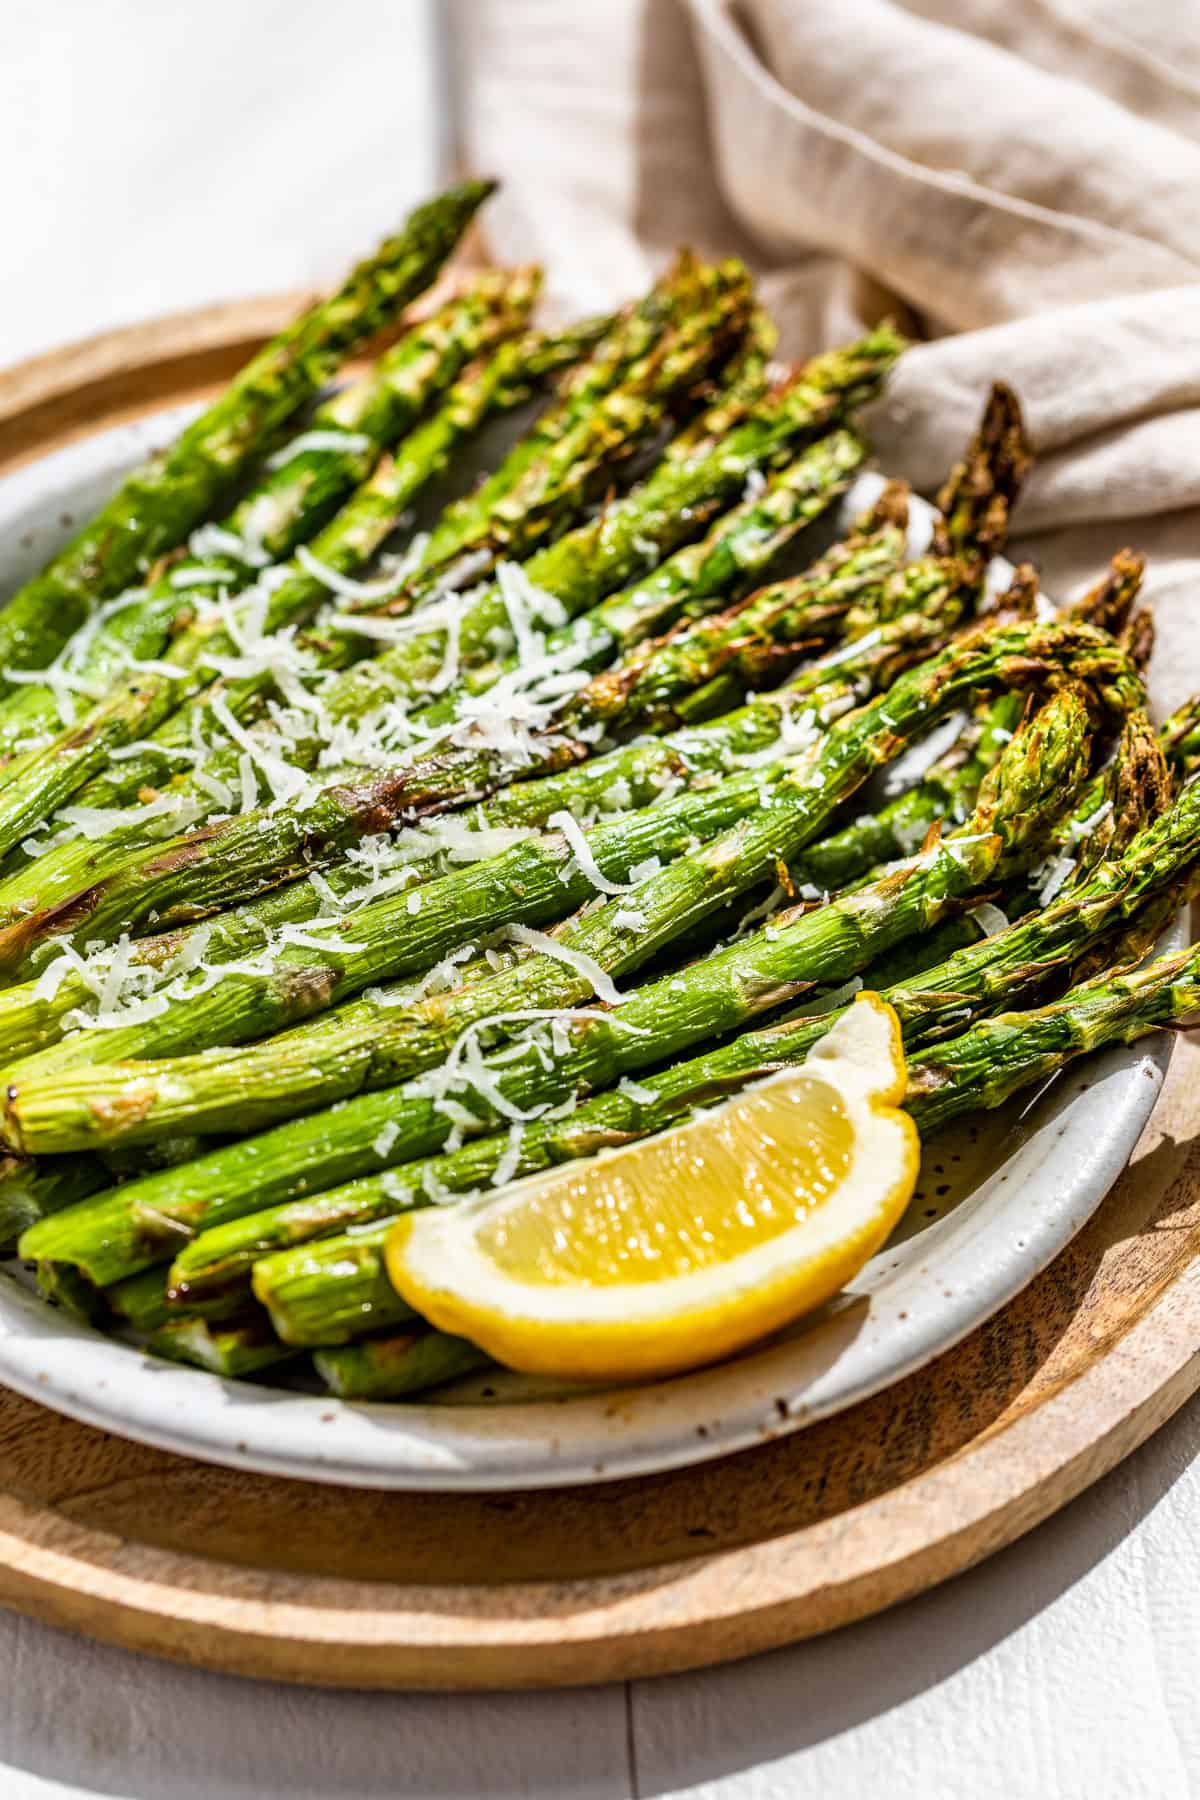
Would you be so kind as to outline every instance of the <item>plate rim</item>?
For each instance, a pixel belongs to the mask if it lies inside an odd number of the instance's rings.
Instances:
[[[285,1395],[280,1391],[162,1362],[61,1316],[6,1278],[0,1285],[0,1377],[29,1397],[102,1429],[223,1466],[311,1481],[385,1488],[497,1490],[556,1486],[650,1473],[722,1456],[854,1404],[940,1355],[1002,1307],[1051,1260],[1098,1206],[1127,1159],[1153,1107],[1173,1045],[1169,1038],[1155,1049],[1142,1045],[1109,1051],[1099,1061],[1112,1074],[1128,1074],[1128,1103],[1110,1117],[1102,1153],[1083,1194],[1070,1188],[1061,1227],[1038,1238],[1037,1252],[951,1328],[833,1404],[786,1414],[752,1411],[733,1426],[728,1420],[674,1442],[672,1449],[611,1445],[609,1429],[551,1466],[521,1467],[531,1439],[527,1428],[518,1445],[496,1446],[496,1432],[484,1431],[472,1467],[426,1461],[397,1447],[408,1426],[435,1418],[445,1439],[447,1420],[469,1413],[485,1413],[490,1425],[505,1412],[520,1410],[526,1422],[541,1427],[549,1446],[562,1442],[559,1426],[570,1409],[599,1408],[602,1423],[645,1410],[646,1396],[704,1383],[756,1362],[760,1353],[652,1387],[499,1408],[394,1406]],[[352,1418],[363,1448],[341,1446],[330,1456],[277,1443],[267,1449],[219,1428],[228,1408],[266,1402],[298,1416],[291,1440],[337,1419]],[[88,432],[61,451],[37,457],[0,484],[0,525],[16,498],[70,489],[70,476],[55,489],[51,469],[94,466],[107,438],[149,430],[165,405],[137,420]],[[154,1392],[145,1408],[113,1401],[130,1379]],[[74,1353],[63,1345],[83,1345],[78,1361],[89,1361],[97,1389],[82,1395]],[[214,1421],[201,1428],[194,1423],[197,1411]],[[379,1444],[386,1439],[393,1453],[380,1460]],[[1151,1077],[1137,1081],[1139,1067]]]

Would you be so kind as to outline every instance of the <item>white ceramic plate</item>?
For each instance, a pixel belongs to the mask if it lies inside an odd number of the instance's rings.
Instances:
[[[231,1382],[149,1358],[134,1347],[106,1338],[42,1303],[11,1272],[0,1276],[0,1379],[33,1398],[99,1427],[202,1459],[275,1474],[383,1488],[516,1488],[586,1481],[656,1471],[735,1451],[849,1406],[929,1362],[998,1310],[1056,1255],[1095,1210],[1127,1159],[1158,1096],[1171,1044],[1162,1035],[1076,1065],[1041,1095],[946,1133],[926,1147],[917,1195],[895,1236],[836,1303],[791,1331],[721,1366],[647,1387],[617,1391],[548,1390],[505,1375],[460,1383],[426,1404],[364,1405],[259,1384]],[[153,440],[167,439],[185,415],[175,411],[155,423],[106,432],[20,471],[0,489],[0,591],[7,592],[44,561],[64,535],[60,514],[86,515]],[[871,490],[861,487],[849,504],[862,504]],[[1184,941],[1177,927],[1166,945]]]

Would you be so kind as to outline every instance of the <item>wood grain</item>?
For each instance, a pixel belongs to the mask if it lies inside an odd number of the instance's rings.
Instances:
[[[975,1563],[1047,1516],[1126,1455],[1200,1385],[1200,1050],[1182,1044],[1133,1161],[1088,1228],[1010,1307],[933,1365],[846,1414],[740,1456],[660,1477],[540,1494],[434,1496],[339,1489],[224,1471],[110,1437],[0,1390],[0,1602],[119,1645],[241,1674],[362,1687],[505,1688],[601,1681],[708,1664],[818,1633],[889,1606]],[[216,308],[98,339],[0,376],[0,472],[90,431],[206,391],[288,310],[279,300]]]

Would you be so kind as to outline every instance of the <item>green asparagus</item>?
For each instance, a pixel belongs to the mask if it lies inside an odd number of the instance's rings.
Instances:
[[[12,688],[11,670],[43,668],[88,616],[94,603],[125,588],[162,552],[174,548],[228,493],[270,443],[274,434],[319,388],[347,353],[394,317],[430,282],[495,184],[469,180],[413,212],[403,229],[351,273],[338,293],[309,309],[259,351],[217,400],[187,427],[173,446],[128,476],[116,494],[43,572],[14,596],[0,616],[0,692]]]
[[[510,276],[487,275],[406,334],[369,372],[318,407],[305,431],[271,460],[266,474],[219,525],[203,525],[193,535],[192,552],[146,588],[131,590],[94,608],[87,628],[70,640],[39,682],[21,685],[0,704],[0,755],[32,748],[75,719],[75,693],[95,699],[134,662],[159,656],[173,634],[222,592],[228,595],[252,581],[263,564],[289,556],[324,523],[344,493],[368,477],[379,451],[406,430],[427,403],[451,382],[469,359],[520,327],[539,286],[537,271],[518,271]]]
[[[797,852],[815,836],[838,803],[876,766],[897,754],[907,740],[952,711],[964,692],[984,683],[1034,682],[1073,686],[1085,672],[1093,693],[1105,706],[1137,705],[1141,691],[1123,656],[1103,635],[1083,626],[1059,625],[986,630],[901,679],[891,691],[832,729],[806,771],[780,789],[778,802],[691,857],[684,857],[621,898],[664,921],[646,937],[668,936],[758,871],[763,858]],[[360,1173],[371,1162],[397,1162],[443,1143],[452,1126],[431,1097],[368,1094],[220,1150],[192,1164],[128,1184],[118,1195],[97,1197],[32,1228],[21,1244],[32,1260],[75,1264],[102,1285],[158,1260],[203,1225],[296,1195],[298,1179],[314,1191]],[[708,1026],[685,1002],[671,999],[666,1018],[657,1018],[645,1036],[629,1031],[619,1017],[573,1015],[572,1067],[615,1079],[622,1066],[644,1066],[654,1060],[660,1031],[690,1018],[700,1036]],[[123,1135],[128,1120],[98,1119],[81,1100],[82,1116],[64,1119],[60,1088],[48,1082],[37,1124],[27,1114],[38,1084],[10,1087],[8,1130],[15,1144],[58,1150],[111,1135]],[[500,1096],[502,1106],[522,1110],[568,1098],[577,1085],[522,1049],[521,1098]],[[385,1132],[400,1104],[412,1129]],[[754,1001],[737,982],[738,1004]],[[767,1004],[767,984],[758,993]]]
[[[31,829],[107,766],[113,753],[165,715],[220,670],[223,659],[246,657],[247,637],[270,636],[303,619],[325,594],[327,568],[333,581],[360,564],[394,528],[414,489],[402,461],[401,492],[397,494],[396,464],[381,464],[376,474],[317,537],[314,547],[300,546],[295,564],[273,576],[269,590],[261,580],[239,604],[237,623],[227,623],[221,611],[201,617],[173,646],[165,662],[131,675],[75,727],[25,761],[0,790],[0,856],[8,853]],[[559,510],[576,511],[586,496],[586,475],[653,429],[667,398],[681,383],[696,379],[710,353],[714,311],[696,313],[678,332],[679,343],[636,366],[644,390],[616,391],[582,420],[577,434],[566,436],[545,461],[530,468],[506,502],[505,535],[510,542],[543,530]],[[281,643],[277,680],[286,668],[289,644]],[[136,779],[135,773],[120,771],[121,792]],[[365,501],[368,530],[362,530]]]
[[[338,925],[339,937],[290,947],[273,944],[258,967],[239,966],[216,982],[204,975],[173,990],[174,1006],[158,1000],[130,1027],[82,1035],[39,1060],[52,1066],[199,1047],[258,1035],[333,1003],[381,978],[428,968],[478,932],[512,922],[551,923],[570,910],[576,892],[564,893],[563,867],[573,856],[552,845],[514,848],[503,859],[450,878],[421,895],[400,891],[366,904]],[[644,804],[664,779],[694,778],[749,753],[759,769],[750,784],[727,785],[718,795],[698,794],[670,802],[648,822],[630,818],[589,841],[589,852],[626,870],[664,849],[673,823],[676,843],[686,841],[704,819],[712,829],[714,804],[738,814],[748,801],[758,805],[767,777],[761,757],[811,746],[823,725],[834,721],[865,692],[887,687],[896,668],[919,657],[941,635],[939,613],[903,615],[853,645],[807,668],[789,690],[747,708],[726,723],[677,735],[665,760],[652,759],[644,745],[623,753],[618,770],[633,803]],[[590,774],[587,766],[509,790],[506,805],[495,799],[483,810],[487,824],[551,823],[557,810],[588,805],[603,786],[612,797],[616,759],[604,759]],[[56,1006],[64,967],[60,958],[25,1007],[23,1016],[39,1022]],[[85,940],[98,934],[96,894],[78,933]],[[253,834],[248,848],[251,869],[260,868],[262,833]],[[142,906],[149,902],[143,880],[132,884]],[[119,991],[111,961],[103,978]],[[108,906],[127,904],[118,886]],[[540,866],[544,880],[531,879]]]
[[[435,1331],[399,1332],[364,1338],[344,1346],[331,1346],[314,1351],[313,1362],[317,1373],[333,1395],[346,1400],[390,1400],[438,1386],[489,1365],[490,1359],[468,1340]]]

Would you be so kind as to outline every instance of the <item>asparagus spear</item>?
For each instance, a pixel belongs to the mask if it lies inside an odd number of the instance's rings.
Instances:
[[[348,352],[395,316],[433,278],[494,183],[469,180],[412,213],[403,229],[350,274],[340,291],[305,312],[257,353],[218,399],[187,427],[172,448],[133,472],[100,511],[42,573],[17,593],[0,616],[0,683],[5,691],[13,685],[7,671],[44,667],[87,617],[95,601],[124,589],[159,554],[176,546],[230,491],[278,430],[319,388]]]
[[[1182,704],[1162,725],[1159,736],[1168,764],[1177,780],[1190,779],[1200,768],[1200,695],[1194,695]]]
[[[122,745],[209,683],[215,669],[246,645],[231,644],[219,614],[195,625],[172,650],[166,665],[124,683],[80,725],[23,765],[0,794],[0,852],[11,849],[28,827],[84,785],[83,806],[126,799],[162,773],[164,755],[171,762],[170,731],[161,751],[149,745],[126,767],[88,783],[88,776],[105,768]],[[301,549],[286,578],[276,577],[269,591],[254,589],[244,603],[241,629],[261,641],[314,609],[326,586],[362,564],[397,523],[402,506],[443,462],[450,442],[458,440],[501,395],[511,393],[521,351],[511,351],[453,392],[441,420],[432,422],[398,466],[384,466],[328,526],[312,550]],[[556,512],[579,506],[586,471],[654,425],[672,395],[698,378],[729,320],[737,317],[745,294],[718,290],[710,307],[687,318],[659,350],[633,364],[628,391],[615,392],[579,424],[586,441],[567,434],[545,459],[529,468],[504,505],[503,534],[510,544],[541,531]],[[230,699],[241,708],[288,675],[297,686],[314,659],[284,640],[273,657],[269,643],[254,673],[237,682],[238,697],[219,689],[221,723],[231,723]],[[203,727],[209,700],[192,717],[191,732]],[[224,788],[209,781],[206,812]],[[337,655],[327,630],[324,661],[336,663]],[[118,839],[139,830],[137,817],[118,829]],[[174,744],[175,754],[194,755],[184,743]]]
[[[1121,852],[1145,824],[1163,813],[1171,797],[1172,783],[1164,751],[1144,709],[1139,706],[1127,716],[1109,762],[1079,800],[1068,819],[1050,839],[1048,854],[1063,856],[1072,866],[1065,872],[1072,883],[1082,882],[1101,862]]]
[[[0,704],[0,754],[39,746],[40,740],[75,720],[73,691],[96,698],[134,662],[158,656],[174,631],[224,591],[228,595],[252,581],[263,563],[290,555],[323,524],[341,497],[369,475],[379,450],[408,428],[428,401],[450,383],[468,360],[518,328],[533,302],[539,281],[537,270],[522,270],[510,275],[487,274],[426,320],[413,326],[366,374],[318,407],[307,430],[268,464],[267,472],[219,526],[203,526],[194,534],[194,551],[147,587],[131,590],[95,608],[87,627],[67,643],[42,682],[21,685]]]
[[[9,1254],[21,1233],[35,1222],[109,1185],[108,1172],[98,1158],[86,1155],[33,1161],[13,1156],[0,1157],[0,1253]]]
[[[151,1268],[115,1284],[104,1291],[103,1300],[108,1323],[146,1336],[182,1316],[179,1309],[170,1306],[161,1270]],[[220,1322],[233,1318],[245,1310],[248,1295],[243,1286],[236,1291],[230,1289],[210,1298],[200,1299],[188,1311],[187,1316]]]
[[[1107,571],[1097,584],[1076,601],[1062,610],[1062,616],[1090,623],[1117,637],[1129,626],[1133,607],[1143,583],[1145,565],[1144,558],[1125,548],[1114,556]]]
[[[932,826],[963,823],[982,783],[1019,724],[1027,698],[1017,690],[994,698],[978,718],[926,772],[921,781],[884,804],[877,812],[866,814],[809,847],[790,870],[793,886],[809,885],[826,893],[836,892],[874,867],[911,853],[925,840]]]
[[[546,340],[536,338],[502,346],[492,357],[465,371],[435,416],[414,431],[394,455],[383,456],[372,475],[318,537],[308,557],[286,565],[286,579],[274,574],[269,589],[253,588],[241,601],[252,661],[260,645],[271,662],[271,634],[319,606],[327,595],[326,570],[344,574],[362,565],[402,522],[408,502],[444,468],[455,448],[493,411],[513,405],[526,394],[525,367],[546,348]],[[195,757],[195,748],[143,747],[136,757],[116,763],[121,746],[191,691],[206,686],[217,668],[238,661],[238,647],[226,629],[224,612],[206,614],[183,633],[158,669],[132,675],[83,721],[44,750],[23,761],[0,795],[0,810],[8,843],[65,796],[69,796],[94,768],[113,767],[86,785],[79,801],[86,809],[134,798],[147,778],[156,778],[181,756]],[[71,843],[39,860],[36,876],[20,867],[2,886],[15,911],[25,911],[31,883],[44,898],[55,891],[70,893],[82,873],[118,864],[156,816],[139,811],[114,819],[112,834],[101,843]],[[285,635],[278,641],[276,675],[283,676],[297,661]],[[172,832],[187,814],[167,805]]]
[[[0,855],[6,854],[37,823],[107,766],[112,753],[208,682],[223,658],[246,652],[238,637],[245,632],[266,636],[305,617],[325,593],[325,569],[332,563],[334,580],[349,566],[359,566],[397,524],[396,467],[381,464],[374,477],[320,534],[313,549],[301,546],[294,567],[274,578],[269,589],[260,582],[241,604],[241,626],[226,631],[220,613],[200,619],[172,649],[165,663],[136,672],[74,728],[27,760],[0,791]],[[671,391],[693,378],[711,352],[712,311],[688,320],[662,355],[642,359],[633,376],[642,386],[610,394],[544,461],[531,467],[506,502],[505,539],[515,544],[544,530],[548,520],[565,510],[569,516],[586,498],[588,475],[652,431]],[[116,783],[123,794],[136,775],[123,768]],[[405,471],[400,498],[407,503],[413,489]],[[366,532],[362,527],[363,499],[369,497]],[[281,646],[285,669],[289,646]]]
[[[352,1344],[315,1350],[312,1360],[317,1373],[333,1394],[344,1400],[393,1400],[449,1382],[490,1364],[491,1359],[468,1340],[431,1330],[389,1333],[360,1339]]]
[[[1075,1057],[1112,1043],[1129,1043],[1162,1026],[1190,1025],[1200,1002],[1200,950],[1191,947],[1138,970],[1113,975],[1106,972],[1070,991],[1063,999],[1034,1011],[1009,1013],[980,1022],[962,1035],[925,1051],[910,1069],[906,1105],[925,1137],[967,1112],[998,1107],[1024,1087],[1047,1080]]]
[[[242,1212],[296,1195],[296,1179],[315,1190],[349,1178],[375,1163],[398,1162],[444,1142],[451,1126],[432,1098],[361,1095],[341,1106],[222,1149],[192,1164],[131,1183],[116,1196],[101,1196],[34,1227],[22,1240],[22,1252],[39,1261],[72,1263],[101,1285],[150,1265],[184,1235]],[[882,759],[898,753],[908,734],[926,728],[954,707],[962,691],[981,683],[1073,679],[1086,667],[1095,692],[1109,703],[1128,703],[1138,691],[1119,652],[1086,626],[1045,626],[985,631],[966,649],[956,646],[830,733],[805,780],[796,779],[783,805],[757,817],[735,833],[641,884],[636,902],[668,917],[666,880],[677,899],[690,890],[707,906],[706,881],[726,893],[737,879],[734,864],[804,845],[842,798]],[[574,1016],[572,1066],[580,1070],[598,1051],[606,1076],[615,1079],[627,1054],[636,1067],[654,1060],[662,1030],[686,1012],[700,1034],[709,1028],[681,1001],[671,997],[668,1012],[643,1038],[614,1019]],[[576,1083],[565,1084],[522,1049],[521,1094],[502,1103],[522,1108],[568,1098]],[[39,1141],[69,1147],[51,1106],[38,1127]],[[384,1132],[401,1104],[411,1130]],[[739,1004],[754,1001],[738,982]],[[697,979],[705,983],[712,971],[711,959]],[[84,1123],[89,1133],[99,1124],[94,1115]],[[767,983],[757,990],[766,1004]]]
[[[479,931],[512,922],[550,923],[564,915],[579,896],[563,879],[563,865],[574,857],[560,845],[515,847],[504,859],[449,878],[424,895],[394,894],[365,905],[344,923],[353,938],[274,951],[255,970],[242,966],[193,996],[176,986],[171,1007],[161,1002],[134,1027],[79,1038],[48,1055],[54,1068],[93,1058],[107,1061],[156,1047],[167,1053],[260,1034],[360,990],[380,977],[427,968]],[[624,754],[620,773],[632,800],[644,805],[664,778],[721,768],[740,752],[761,755],[793,724],[792,748],[807,746],[865,690],[887,686],[895,670],[937,640],[939,621],[918,613],[897,618],[875,634],[807,669],[789,691],[755,704],[724,724],[678,736],[666,762],[651,761],[645,745]],[[629,819],[590,839],[590,852],[626,871],[651,854],[663,854],[724,815],[726,822],[761,800],[768,773],[760,767],[750,784],[728,785],[717,795],[698,794],[658,809],[650,823]],[[601,788],[593,775],[602,774],[610,796],[615,772],[612,762],[589,775],[586,766],[509,792],[506,806],[494,800],[484,813],[488,823],[551,822],[557,809],[551,802],[586,805]],[[33,1019],[38,1022],[56,1003],[61,961],[34,999]],[[97,895],[83,924],[68,920],[88,940],[108,929],[97,921]],[[250,840],[251,867],[260,867],[261,833]],[[133,884],[143,906],[148,902],[143,884]]]
[[[515,968],[401,1010],[387,1023],[373,1007],[356,1009],[338,1030],[299,1028],[267,1044],[236,1051],[52,1075],[55,1116],[78,1104],[105,1121],[102,1133],[142,1142],[171,1131],[251,1130],[353,1093],[407,1081],[452,1055],[464,1032],[490,1019],[547,1013],[587,1001],[594,987],[603,998],[614,999],[612,976],[633,972],[673,936],[680,892],[691,906],[711,910],[713,855],[702,849],[658,880],[666,903],[640,898],[629,921],[612,903],[569,924],[544,949]],[[875,953],[921,926],[932,927],[949,904],[988,881],[1002,856],[1014,857],[1036,840],[1048,816],[1087,773],[1087,704],[1069,689],[1053,697],[1001,757],[967,826],[925,855],[893,869],[871,888],[800,918],[772,949],[772,960],[787,960],[791,980],[845,980]],[[670,1000],[666,976],[621,1007],[617,1032],[648,1033],[656,1007]],[[771,790],[759,775],[740,778],[751,810],[771,805]],[[10,1106],[30,1116],[30,1093],[19,1070],[9,1072]],[[691,859],[708,890],[694,899],[678,878]],[[738,946],[729,954],[738,966],[750,955]],[[713,965],[723,996],[728,981]],[[565,1072],[570,1058],[558,1058],[558,1071]],[[642,815],[652,827],[657,814]]]
[[[1112,1043],[1131,1042],[1157,1028],[1191,1023],[1200,1004],[1200,951],[1194,947],[1130,974],[1103,974],[1048,1006],[987,1019],[910,1062],[906,1106],[924,1138],[965,1113],[1000,1106],[1021,1089],[1049,1079],[1072,1059]],[[731,1046],[649,1078],[632,1094],[619,1091],[597,1097],[569,1120],[526,1129],[517,1176],[667,1128],[701,1107],[781,1068],[803,1062],[831,1021],[826,1017],[748,1034]],[[416,1167],[407,1193],[393,1175],[390,1212],[350,1233],[266,1255],[254,1264],[254,1289],[281,1338],[295,1346],[354,1342],[362,1307],[370,1322],[387,1313],[390,1292],[382,1250],[396,1211],[429,1200]],[[496,1164],[495,1140],[484,1140],[428,1166],[424,1179],[439,1179],[455,1161],[454,1190],[466,1192],[489,1181]]]
[[[151,1333],[145,1347],[155,1355],[197,1367],[226,1378],[245,1378],[289,1360],[296,1353],[280,1342],[265,1315],[256,1308],[245,1316],[214,1323],[200,1318],[167,1321]],[[436,1370],[436,1359],[429,1365]]]
[[[558,429],[534,428],[488,485],[502,490],[483,514],[476,503],[466,515],[449,508],[434,534],[418,541],[411,561],[433,581],[453,584],[459,574],[491,562],[501,549],[524,555],[547,531],[569,521],[580,510],[597,480],[655,430],[666,408],[696,385],[731,334],[741,329],[747,303],[747,278],[739,267],[700,272],[689,285],[674,284],[671,308],[660,305],[614,326],[591,361],[605,371],[605,381],[593,380],[594,405],[569,413]],[[296,666],[308,671],[340,667],[360,651],[362,640],[337,629],[340,614],[334,611],[297,645]],[[216,722],[202,693],[157,728],[154,739],[166,751],[195,744],[198,723],[206,736]],[[226,712],[246,717],[274,687],[278,674],[268,665],[217,686]],[[488,404],[508,403],[546,361],[545,350],[535,347],[533,354],[514,346],[501,372],[500,392]],[[131,769],[100,785],[103,802],[133,794],[168,769],[149,747]],[[384,584],[392,609],[403,609],[420,598],[402,576]],[[379,605],[375,586],[358,604],[371,611]],[[321,560],[308,558],[305,573],[321,580]],[[335,561],[328,581],[336,583],[347,571]]]
[[[545,668],[553,674],[556,659],[566,664],[565,673],[601,664],[624,644],[631,644],[686,605],[717,607],[722,588],[750,577],[839,496],[863,451],[849,433],[839,432],[817,442],[787,468],[761,501],[749,501],[718,521],[704,540],[676,553],[648,580],[600,603],[572,627],[550,635]],[[364,686],[357,680],[342,692],[336,682],[322,697],[320,716],[302,714],[301,729],[310,735],[295,736],[292,718],[285,736],[272,721],[207,759],[202,773],[173,786],[178,805],[198,814],[213,808],[222,784],[239,791],[248,743],[269,773],[283,763],[294,769],[312,769],[330,749],[330,760],[344,768],[347,754],[365,757],[375,766],[388,762],[388,710],[360,715]],[[835,579],[830,558],[813,572],[807,608],[797,603],[789,620],[796,630],[832,633],[854,598],[894,566],[903,548],[895,531],[883,531],[850,546]],[[415,721],[404,716],[402,736],[432,729],[443,708],[425,707]],[[479,671],[455,696],[470,706],[488,684]],[[528,683],[537,670],[513,658],[501,666],[516,669],[516,682]],[[507,686],[496,695],[501,707],[508,702]],[[531,769],[518,765],[512,772],[527,778]],[[137,820],[132,816],[127,834],[132,842]]]
[[[383,1220],[289,1253],[266,1257],[254,1265],[252,1301],[264,1307],[277,1340],[297,1350],[345,1346],[367,1335],[413,1328],[413,1313],[392,1287],[384,1266],[383,1245],[394,1218],[394,1206]]]
[[[934,529],[934,546],[945,554],[972,548],[985,561],[1003,549],[1011,515],[1032,460],[1032,452],[1017,398],[1007,384],[997,382],[991,388],[980,427],[961,461],[951,472],[937,498],[939,516]]]

